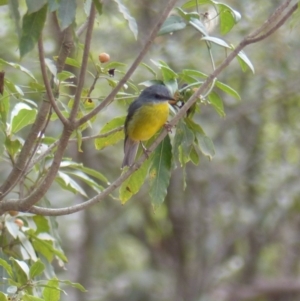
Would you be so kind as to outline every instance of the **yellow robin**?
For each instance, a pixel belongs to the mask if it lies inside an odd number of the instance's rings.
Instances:
[[[137,99],[131,103],[128,109],[128,114],[125,121],[124,132],[125,130],[124,153],[125,153],[122,168],[126,166],[130,166],[133,164],[137,151],[140,142],[148,140],[159,131],[166,122],[169,114],[169,102],[174,104],[174,99],[171,95],[169,90],[163,85],[152,85],[152,86],[145,88]]]

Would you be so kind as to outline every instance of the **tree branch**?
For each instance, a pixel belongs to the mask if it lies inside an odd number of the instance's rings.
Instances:
[[[106,97],[107,98],[93,110],[77,121],[78,125],[82,125],[96,115],[103,109],[113,101],[115,97],[118,92],[123,86],[127,81],[136,69],[148,51],[154,40],[161,26],[169,14],[176,2],[176,0],[169,0],[169,1],[156,24],[155,25],[152,31],[147,39],[145,44],[141,51],[127,72],[110,94]]]
[[[40,62],[41,71],[43,79],[44,84],[46,89],[46,93],[47,97],[50,101],[51,105],[61,122],[66,126],[69,122],[63,115],[57,105],[57,103],[52,92],[52,91],[48,77],[46,68],[44,52],[42,37],[43,36],[41,36],[38,41],[39,58]]]
[[[88,61],[89,54],[92,35],[96,11],[94,3],[92,2],[91,4],[90,13],[88,21],[87,30],[83,55],[82,62],[79,75],[78,83],[74,99],[74,103],[70,114],[69,121],[74,122],[76,118],[79,108],[81,97],[82,90],[84,86],[85,79]]]
[[[28,211],[34,213],[44,215],[51,215],[56,216],[69,214],[80,211],[102,200],[122,184],[133,172],[139,168],[146,159],[146,155],[142,155],[138,161],[126,171],[100,194],[83,203],[68,207],[57,209],[51,209],[34,206],[30,208],[27,206]],[[210,86],[215,79],[221,72],[225,68],[229,65],[232,60],[237,56],[242,49],[253,42],[253,35],[249,35],[241,41],[238,45],[228,56],[223,62],[205,81],[202,85],[190,98],[184,105],[170,122],[171,125],[176,125],[180,118],[184,116],[189,108],[196,102],[198,97],[204,93]],[[157,139],[156,139],[148,149],[151,153],[163,139],[167,135],[167,131],[164,129]],[[0,209],[5,210],[20,210],[18,206],[14,207],[14,202],[8,201],[3,204],[2,209],[0,203]],[[281,19],[279,26],[275,25],[277,29],[278,29],[297,7],[295,4]],[[112,101],[111,95],[113,95],[114,90],[101,105],[105,103],[103,107]],[[138,65],[137,59],[128,72],[131,70],[131,74],[135,68],[133,68],[134,64]],[[265,26],[265,22],[256,32],[261,32],[260,29]],[[268,18],[272,19],[278,10]],[[35,203],[25,202],[28,205]],[[81,119],[79,123],[81,124],[81,122],[86,119]],[[122,80],[126,79],[126,74]],[[269,35],[273,32],[271,29]],[[169,4],[174,1],[170,0]],[[148,41],[150,44],[151,38]],[[155,28],[157,28],[156,24]]]
[[[51,107],[50,103],[44,100],[41,105],[39,110],[35,121],[31,128],[30,132],[27,137],[23,146],[16,162],[11,172],[4,183],[0,188],[0,199],[1,201],[10,190],[15,186],[22,175],[24,171],[29,156],[32,149],[36,142],[36,140],[41,130],[43,129],[46,119]]]

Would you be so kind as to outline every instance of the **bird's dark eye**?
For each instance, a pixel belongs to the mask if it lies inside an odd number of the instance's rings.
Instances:
[[[155,94],[155,97],[156,99],[160,99],[160,95],[159,94]]]

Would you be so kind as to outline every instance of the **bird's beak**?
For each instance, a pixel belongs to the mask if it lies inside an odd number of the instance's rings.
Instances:
[[[177,100],[173,98],[170,98],[168,102],[169,104],[174,105],[177,103]]]

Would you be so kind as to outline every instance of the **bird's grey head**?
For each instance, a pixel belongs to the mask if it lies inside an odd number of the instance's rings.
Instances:
[[[163,85],[160,85],[156,84],[158,85],[153,85],[144,89],[141,94],[140,97],[140,98],[149,100],[150,101],[165,101],[172,100],[173,98],[168,88]]]

